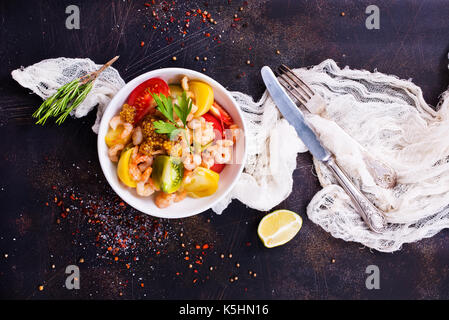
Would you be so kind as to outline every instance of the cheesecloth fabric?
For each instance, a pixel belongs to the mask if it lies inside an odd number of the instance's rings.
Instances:
[[[380,73],[339,68],[333,60],[327,60],[316,66],[294,70],[326,100],[326,109],[320,114],[305,114],[307,120],[319,135],[324,146],[334,153],[338,162],[351,177],[356,185],[380,208],[385,211],[389,227],[385,233],[377,234],[370,231],[355,210],[349,198],[323,165],[314,160],[318,177],[323,189],[314,196],[307,208],[308,218],[336,237],[348,241],[354,241],[379,251],[390,252],[401,249],[401,245],[432,236],[444,228],[449,227],[449,134],[449,90],[443,94],[438,111],[433,110],[424,100],[420,88],[408,81]],[[257,103],[248,95],[238,92],[231,92],[245,115],[248,144],[248,156],[244,172],[235,187],[227,197],[212,209],[220,215],[234,198],[252,208],[266,212],[286,199],[291,192],[297,153],[307,151],[293,128],[281,116],[267,92]],[[43,98],[47,98],[65,83],[100,67],[88,59],[57,58],[46,60],[29,67],[13,71],[12,76],[23,86],[30,89]],[[72,114],[76,117],[83,117],[98,104],[97,119],[93,129],[96,133],[104,110],[114,95],[125,84],[118,72],[111,67],[101,74],[87,98]],[[365,165],[362,154],[367,152],[392,167],[398,173],[398,184],[392,189],[384,189],[375,184]]]

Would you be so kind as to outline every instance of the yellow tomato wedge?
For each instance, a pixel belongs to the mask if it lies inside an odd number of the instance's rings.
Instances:
[[[183,187],[187,194],[187,195],[195,198],[206,197],[211,195],[215,193],[218,188],[219,174],[213,171],[206,168],[201,167],[197,167],[193,172],[190,178],[188,183],[184,183]]]
[[[189,81],[189,90],[192,91],[195,97],[195,104],[198,108],[198,109],[193,116],[198,117],[208,112],[210,108],[214,101],[214,94],[213,90],[211,86],[203,82],[199,81]]]
[[[122,153],[119,160],[117,168],[117,173],[119,178],[126,186],[134,188],[136,187],[136,183],[132,178],[129,173],[129,164],[132,153],[134,149],[134,147],[123,152]]]
[[[130,140],[131,136],[130,134],[125,140],[120,137],[124,129],[123,126],[119,125],[114,131],[112,128],[109,128],[107,133],[105,137],[105,141],[108,147],[111,147],[117,144],[121,144],[126,145],[126,143]]]

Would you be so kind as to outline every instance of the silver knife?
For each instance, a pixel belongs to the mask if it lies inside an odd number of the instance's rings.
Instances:
[[[316,135],[306,122],[300,110],[280,84],[272,70],[265,65],[261,70],[261,74],[264,82],[273,100],[284,117],[295,129],[298,135],[314,157],[324,163],[335,176],[339,183],[351,198],[357,210],[372,231],[379,233],[385,232],[386,222],[383,212],[373,205],[358,188],[353,183],[336,162],[332,154],[322,146]]]

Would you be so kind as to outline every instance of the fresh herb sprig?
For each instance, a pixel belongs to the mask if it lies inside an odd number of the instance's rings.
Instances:
[[[59,88],[57,92],[44,101],[37,110],[33,113],[33,117],[38,119],[36,124],[44,125],[47,120],[52,117],[57,118],[55,122],[59,125],[63,123],[71,112],[82,103],[93,87],[94,82],[101,72],[102,72],[118,59],[118,55],[104,65],[98,70],[88,74],[80,78],[75,79]]]
[[[160,120],[153,122],[154,127],[157,133],[166,134],[170,137],[175,134],[180,130],[185,129],[187,125],[187,118],[190,113],[192,109],[192,99],[187,97],[185,90],[178,99],[178,104],[174,104],[171,98],[166,96],[163,94],[155,95],[157,94],[152,94],[153,97],[157,105],[156,109],[162,113],[168,121],[164,121]],[[174,121],[173,110],[181,121],[183,125],[182,127]]]

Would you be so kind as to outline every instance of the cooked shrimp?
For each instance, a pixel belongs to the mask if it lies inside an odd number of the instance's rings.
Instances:
[[[129,123],[124,122],[123,125],[124,129],[120,136],[122,139],[126,139],[131,135],[133,130],[133,126]]]
[[[116,162],[118,162],[119,158],[118,156],[121,151],[122,149],[123,151],[124,145],[122,144],[117,144],[108,149],[108,155],[111,161]]]
[[[207,122],[204,118],[200,117],[202,118],[195,118],[189,122],[187,124],[189,128],[193,130],[193,140],[201,144],[201,145],[205,145],[211,141],[215,138],[215,134],[213,124],[209,122]]]
[[[194,118],[194,115],[198,109],[198,107],[194,104],[192,102],[192,107],[191,111],[187,117],[186,119],[188,123],[190,121]]]
[[[209,169],[209,168],[213,166],[215,162],[214,158],[215,152],[216,154],[215,147],[210,147],[208,148],[202,152],[202,161],[201,166],[202,166]]]
[[[134,145],[139,145],[143,140],[143,135],[141,127],[136,127],[133,131],[132,136],[132,140]]]
[[[179,202],[185,199],[187,195],[187,192],[183,190],[182,191],[178,191],[175,193],[174,202]]]
[[[182,201],[186,197],[187,193],[184,191],[176,191],[178,192],[167,194],[169,193],[160,192],[157,194],[155,200],[155,204],[160,208],[165,208],[176,202]]]
[[[175,201],[176,195],[175,193],[167,194],[169,193],[160,192],[156,195],[155,200],[155,204],[160,208],[165,208],[169,206]]]
[[[231,126],[230,124],[229,131],[230,131],[233,142],[235,143],[240,134],[240,130],[238,126],[239,125],[233,124]]]
[[[149,183],[142,182],[138,182],[136,185],[136,193],[140,196],[147,197],[151,195],[155,192],[155,189],[153,188],[153,184]]]
[[[215,162],[219,164],[223,164],[229,162],[231,159],[231,148],[227,147],[219,147],[218,149],[217,147],[217,152],[215,153],[214,158]]]
[[[187,154],[183,161],[184,167],[188,170],[193,170],[198,166],[201,164],[202,160],[201,156],[198,154]]]
[[[119,125],[123,126],[123,130],[121,133],[120,138],[123,139],[127,139],[131,134],[133,130],[133,127],[131,123],[125,122],[121,119],[120,115],[117,115],[111,119],[109,123],[110,127],[114,130],[116,130]]]
[[[202,121],[199,119],[203,119],[204,121],[204,118],[196,118],[194,119],[189,122],[188,122],[187,126],[191,129],[193,130],[201,128],[202,124]]]
[[[131,156],[131,160],[129,164],[129,172],[132,178],[136,181],[142,181],[142,172],[140,168],[139,169],[139,165],[145,163],[150,165],[147,166],[151,166],[153,160],[151,156],[143,155],[138,153],[138,148],[134,148],[133,152]]]
[[[118,116],[115,116],[111,119],[109,123],[110,127],[114,130],[121,124],[123,123],[123,121],[120,116],[121,115],[116,115]]]
[[[233,146],[233,144],[234,144],[232,140],[228,140],[224,139],[222,140],[218,140],[216,141],[216,145],[219,147],[223,147],[225,148]]]
[[[189,91],[188,79],[187,76],[184,76],[181,80],[181,86],[184,91]]]

